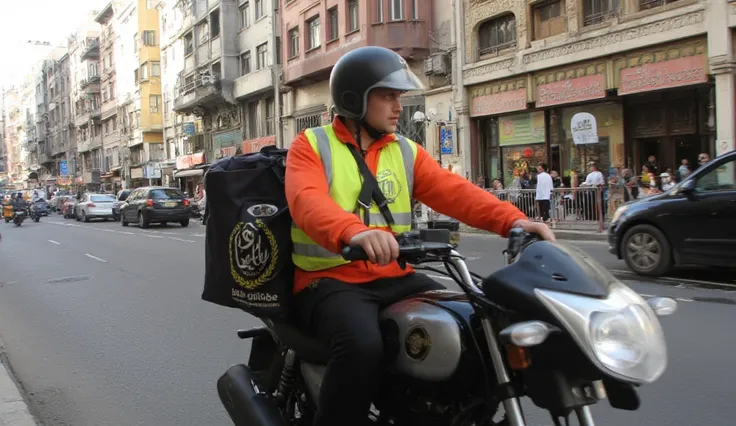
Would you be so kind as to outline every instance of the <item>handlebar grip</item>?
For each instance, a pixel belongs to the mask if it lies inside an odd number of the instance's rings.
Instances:
[[[357,247],[347,246],[342,249],[342,256],[345,260],[352,261],[368,260],[368,256],[362,247]]]

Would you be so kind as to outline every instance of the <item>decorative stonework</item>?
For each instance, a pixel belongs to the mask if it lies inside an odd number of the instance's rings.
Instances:
[[[478,28],[479,24],[494,17],[509,13],[513,13],[516,19],[517,41],[517,46],[523,47],[526,43],[527,22],[526,21],[526,11],[527,7],[525,1],[515,0],[468,0],[465,6],[465,32],[466,54],[465,63],[471,63],[477,60],[479,43],[478,38]]]
[[[492,73],[497,71],[513,69],[517,64],[516,58],[510,58],[479,67],[464,71],[463,75],[464,79],[474,78],[479,76]]]
[[[528,87],[527,86],[527,79],[523,77],[509,80],[488,83],[472,87],[469,92],[471,98],[479,96],[489,95],[507,91],[511,91]]]
[[[526,65],[539,61],[563,57],[590,50],[604,48],[634,39],[645,37],[654,34],[677,30],[684,27],[698,24],[704,21],[705,16],[704,11],[697,11],[688,14],[645,24],[641,26],[613,32],[593,38],[561,46],[535,52],[523,55],[523,63]]]

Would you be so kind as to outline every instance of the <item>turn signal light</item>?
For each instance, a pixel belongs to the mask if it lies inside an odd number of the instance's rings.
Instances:
[[[507,345],[507,356],[510,367],[514,370],[522,370],[528,368],[531,364],[531,359],[529,354],[526,348],[521,347],[514,345]]]
[[[183,204],[184,206],[188,206],[190,205],[190,201],[188,199],[184,199]]]

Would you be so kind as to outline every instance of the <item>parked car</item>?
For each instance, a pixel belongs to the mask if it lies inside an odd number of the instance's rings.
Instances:
[[[112,208],[113,213],[113,217],[115,221],[120,221],[120,209],[127,199],[131,193],[133,189],[124,189],[118,192],[117,199]]]
[[[667,274],[675,265],[690,265],[724,267],[736,266],[736,150],[717,158],[702,166],[672,189],[666,192],[627,203],[617,209],[612,217],[608,233],[609,251],[619,258],[623,258],[631,270],[638,274],[648,276],[661,276]]]
[[[90,193],[85,193],[75,207],[75,217],[77,221],[89,222],[90,219],[99,218],[106,220],[113,218],[112,207],[116,200],[114,196],[110,194]]]
[[[120,219],[122,226],[126,226],[130,223],[136,223],[142,228],[146,228],[152,223],[162,223],[177,222],[183,227],[189,226],[190,210],[189,201],[179,189],[165,187],[145,187],[134,189],[120,209]]]

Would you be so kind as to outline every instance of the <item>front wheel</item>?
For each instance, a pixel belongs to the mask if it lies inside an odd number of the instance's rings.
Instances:
[[[180,221],[180,225],[183,227],[188,227],[189,225],[189,219],[185,219],[185,220]]]
[[[40,216],[36,216],[34,219],[34,222],[38,223],[40,220]]]
[[[672,254],[672,250],[669,242],[661,231],[657,228],[651,225],[636,225],[625,233],[622,243],[622,253],[628,267],[634,272],[640,275],[657,277],[667,274],[673,266]]]

